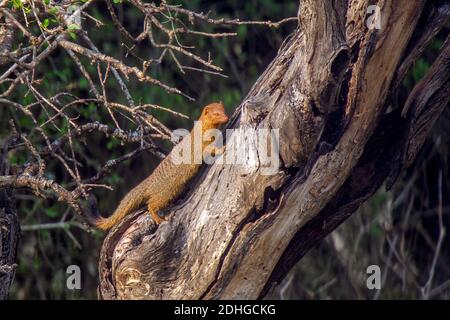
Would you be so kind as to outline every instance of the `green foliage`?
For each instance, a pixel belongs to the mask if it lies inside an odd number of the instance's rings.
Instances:
[[[50,218],[52,218],[54,219],[60,216],[60,214],[58,210],[54,205],[53,207],[45,208],[44,209],[45,214]]]
[[[51,21],[47,18],[42,22],[41,26],[44,30],[47,29],[48,25],[49,27],[50,22]]]
[[[13,8],[18,9],[22,9],[24,6],[23,2],[20,0],[11,0],[12,9]]]
[[[53,15],[54,15],[58,12],[58,8],[57,7],[53,7],[49,9],[48,12]]]

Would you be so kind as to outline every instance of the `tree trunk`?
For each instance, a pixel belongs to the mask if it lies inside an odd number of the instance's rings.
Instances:
[[[19,219],[11,190],[7,188],[0,188],[0,300],[7,299],[9,290],[15,275],[17,256],[17,249],[20,238],[20,226]],[[8,138],[4,145],[2,152],[0,155],[0,175],[9,175],[9,166],[7,161],[5,161],[8,147],[14,138]]]
[[[279,129],[280,168],[275,175],[263,175],[263,161],[254,148],[255,143],[250,136],[241,144],[228,138],[226,153],[236,150],[250,154],[247,163],[242,166],[217,163],[204,169],[186,194],[169,211],[171,220],[156,227],[142,211],[134,213],[109,233],[103,245],[99,266],[100,278],[99,297],[105,299],[243,299],[262,298],[310,248],[331,232],[377,190],[386,179],[388,188],[394,183],[400,171],[411,163],[450,97],[449,65],[450,57],[449,38],[444,44],[440,55],[426,75],[409,95],[406,103],[400,105],[397,95],[401,81],[411,65],[449,17],[449,5],[444,2],[419,0],[375,1],[380,10],[381,29],[366,26],[368,1],[303,0],[298,11],[299,27],[280,48],[278,55],[256,82],[231,119],[229,129]]]
[[[14,278],[16,265],[17,248],[20,236],[20,226],[15,206],[11,200],[10,195],[6,190],[0,189],[0,300],[7,299],[10,286]]]

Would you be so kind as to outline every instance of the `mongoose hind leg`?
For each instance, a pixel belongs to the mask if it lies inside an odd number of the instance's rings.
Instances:
[[[162,222],[168,220],[164,217],[159,216],[157,212],[158,210],[153,206],[150,204],[148,204],[148,210],[154,222],[158,225],[162,223]]]

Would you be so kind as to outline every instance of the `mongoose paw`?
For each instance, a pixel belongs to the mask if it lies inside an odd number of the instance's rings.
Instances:
[[[154,222],[158,225],[159,225],[163,222],[168,220],[167,219],[166,217],[162,217],[157,214],[156,212],[152,211],[150,211],[151,216]]]

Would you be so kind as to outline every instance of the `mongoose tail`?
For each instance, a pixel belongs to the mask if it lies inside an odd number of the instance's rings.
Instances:
[[[110,217],[106,218],[99,215],[95,223],[98,228],[102,230],[107,230],[111,228],[115,225],[119,223],[125,216],[135,210],[139,209],[143,203],[143,194],[136,192],[129,192],[121,201],[118,207]]]
[[[143,194],[139,192],[132,192],[140,186],[138,185],[123,198],[114,212],[111,216],[106,218],[101,215],[98,209],[97,199],[91,194],[88,199],[87,217],[89,222],[94,226],[102,230],[107,230],[111,228],[118,223],[129,213],[140,208],[143,203]]]

